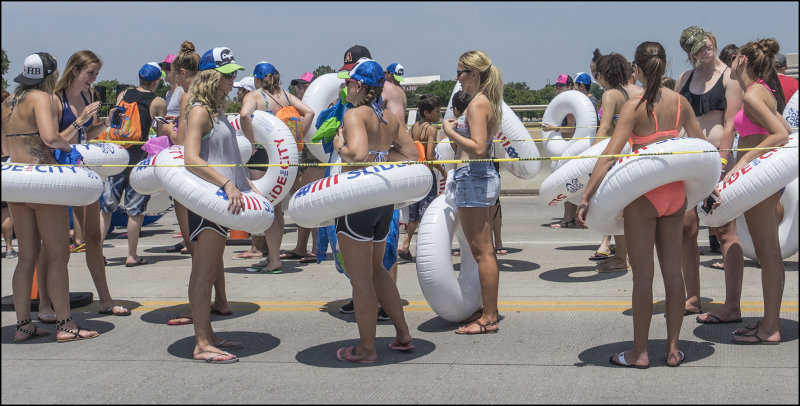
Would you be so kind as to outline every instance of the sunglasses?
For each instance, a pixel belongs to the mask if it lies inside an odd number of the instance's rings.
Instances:
[[[457,78],[463,73],[468,73],[473,71],[471,70],[457,70]]]
[[[233,71],[235,72],[224,74],[226,73],[222,73],[222,76],[228,79],[235,79],[237,75],[237,71]]]
[[[171,71],[171,66],[168,64],[163,64],[160,66],[163,71],[167,72]]]

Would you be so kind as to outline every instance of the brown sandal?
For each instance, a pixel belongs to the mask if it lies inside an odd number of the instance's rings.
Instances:
[[[466,325],[455,331],[456,334],[468,335],[481,334],[487,334],[496,333],[499,331],[499,327],[490,331],[487,327],[497,326],[499,321],[490,322],[484,325],[479,321],[481,320],[477,320],[472,323]],[[480,328],[478,332],[470,332],[466,330],[461,330],[473,324],[477,324]]]

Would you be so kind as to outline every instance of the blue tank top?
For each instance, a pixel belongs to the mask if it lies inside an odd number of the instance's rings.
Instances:
[[[65,90],[62,90],[61,100],[62,102],[62,115],[60,120],[58,124],[59,126],[59,132],[62,132],[70,126],[77,120],[77,118],[72,111],[69,104]],[[85,127],[91,126],[93,122],[93,116],[89,120],[81,125]],[[86,105],[90,104],[86,99],[81,91],[81,95]]]

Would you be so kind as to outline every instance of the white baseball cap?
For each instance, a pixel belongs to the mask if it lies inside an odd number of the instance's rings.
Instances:
[[[248,76],[239,81],[234,82],[234,87],[237,88],[242,88],[248,91],[248,92],[253,91],[255,90],[254,77],[252,76]]]

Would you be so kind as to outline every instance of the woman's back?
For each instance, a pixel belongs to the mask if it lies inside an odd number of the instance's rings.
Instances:
[[[681,125],[681,112],[687,104],[677,92],[662,87],[656,95],[656,99],[653,105],[653,112],[648,114],[645,101],[640,104],[641,96],[632,99],[625,104],[635,104],[633,133],[631,137],[634,148],[639,148],[667,138],[674,138],[679,136],[678,132]]]
[[[55,107],[49,94],[40,90],[31,90],[19,100],[16,94],[9,95],[2,104],[2,130],[6,137],[11,162],[48,164],[56,162],[50,149],[41,139],[39,126],[34,111],[34,105],[45,103],[50,107],[51,115],[44,120],[55,118]]]

